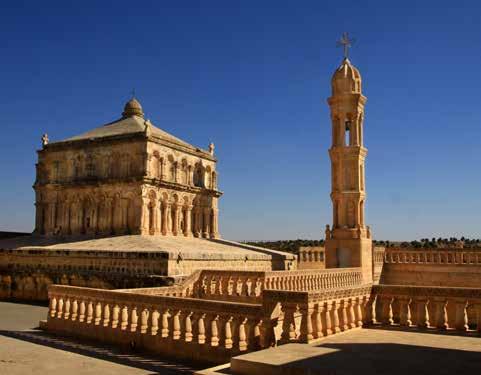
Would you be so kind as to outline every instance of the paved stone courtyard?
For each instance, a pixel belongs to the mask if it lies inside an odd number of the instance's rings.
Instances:
[[[207,366],[179,364],[159,358],[115,349],[85,342],[74,341],[55,337],[33,329],[37,326],[40,319],[46,318],[47,308],[42,306],[0,302],[0,374],[5,375],[43,374],[114,375],[123,374],[127,375],[160,374],[170,375],[179,374],[191,374],[194,370]]]

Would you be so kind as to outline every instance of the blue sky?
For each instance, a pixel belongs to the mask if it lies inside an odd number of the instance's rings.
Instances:
[[[53,141],[73,135],[118,118],[133,86],[147,116],[159,127],[196,145],[206,148],[210,141],[216,142],[220,187],[225,193],[220,202],[220,228],[224,237],[234,239],[273,239],[320,238],[324,225],[331,222],[329,145],[331,133],[327,98],[330,94],[330,77],[343,57],[335,42],[344,30],[356,37],[350,60],[360,69],[366,97],[365,144],[369,150],[366,173],[368,197],[366,219],[377,239],[403,240],[422,237],[457,236],[481,237],[480,213],[481,119],[481,3],[477,1],[352,1],[334,2],[312,1],[138,1],[26,2],[4,2],[0,14],[0,108],[2,113],[0,145],[0,230],[32,231],[34,214],[34,166],[42,132],[47,132]]]

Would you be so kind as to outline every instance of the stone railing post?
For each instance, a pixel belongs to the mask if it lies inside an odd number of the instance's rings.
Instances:
[[[281,305],[281,309],[284,314],[281,338],[281,343],[287,343],[296,340],[296,330],[294,314],[296,313],[297,309],[297,304],[284,303]]]
[[[428,308],[429,300],[427,297],[423,298],[422,297],[416,300],[417,304],[417,326],[420,328],[429,328],[430,326],[430,321],[429,312]]]
[[[367,302],[365,308],[365,317],[364,324],[369,325],[375,324],[376,322],[376,307],[377,299],[380,298],[376,295],[371,295],[371,296]]]
[[[324,313],[325,323],[325,336],[328,336],[333,334],[333,329],[332,325],[331,316],[332,302],[326,302],[325,305]]]
[[[411,299],[408,297],[401,297],[399,298],[400,318],[400,325],[403,326],[409,327],[412,325],[411,316],[411,307],[410,309]]]
[[[381,320],[383,324],[387,325],[391,325],[394,323],[393,318],[393,313],[392,306],[394,299],[394,298],[390,296],[387,296],[382,298],[382,315]]]
[[[466,309],[467,305],[467,301],[465,300],[455,300],[455,309],[456,313],[455,320],[455,326],[456,330],[463,331],[467,331],[468,329],[468,319]]]
[[[435,323],[437,328],[443,330],[445,330],[449,328],[448,322],[447,305],[447,300],[443,298],[433,298],[433,302],[435,306]]]
[[[302,343],[308,343],[314,339],[313,330],[313,326],[312,322],[314,309],[311,307],[305,306],[300,309],[301,316],[302,316],[301,321],[299,341]]]
[[[333,333],[337,333],[341,332],[339,318],[338,310],[339,306],[339,302],[334,301],[332,302],[331,315],[331,321],[332,323]]]

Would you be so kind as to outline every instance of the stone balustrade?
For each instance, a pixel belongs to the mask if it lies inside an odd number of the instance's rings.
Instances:
[[[472,251],[460,249],[445,249],[425,250],[421,249],[417,250],[412,250],[394,249],[388,248],[385,253],[384,258],[384,263],[417,264],[444,264],[449,265],[458,264],[467,265],[471,264],[476,265],[481,265],[481,251]]]
[[[116,344],[135,346],[153,352],[187,358],[220,363],[226,362],[233,355],[258,349],[269,345],[265,338],[272,322],[263,322],[264,315],[262,305],[151,295],[136,293],[54,285],[49,288],[49,296],[50,302],[47,323],[47,329],[52,332],[83,337]]]
[[[263,296],[264,315],[269,311],[273,311],[277,308],[280,312],[277,325],[272,332],[276,335],[275,341],[280,344],[292,342],[310,343],[327,336],[363,326],[363,322],[366,318],[366,308],[371,290],[371,284],[358,287],[317,292],[273,291],[265,290]]]
[[[481,334],[481,288],[426,287],[422,286],[378,285],[373,287],[372,293],[367,308],[367,318],[365,322],[369,324],[379,323],[390,326],[395,325],[437,330],[451,330],[463,332],[476,330]]]
[[[184,358],[221,363],[228,361],[232,356],[278,344],[293,342],[309,343],[326,336],[361,326],[365,316],[365,307],[369,299],[371,285],[339,289],[331,289],[318,292],[304,291],[264,290],[259,304],[142,294],[131,291],[115,291],[54,285],[49,288],[50,301],[46,327],[49,332],[87,338],[118,345],[133,346],[152,352]]]
[[[310,270],[282,271],[259,272],[249,271],[209,270],[205,270],[201,272],[198,280],[193,286],[193,297],[210,299],[227,300],[233,300],[247,302],[260,302],[262,293],[265,290],[315,291],[327,289],[334,289],[350,287],[362,284],[362,274],[359,268],[344,268],[346,269]]]

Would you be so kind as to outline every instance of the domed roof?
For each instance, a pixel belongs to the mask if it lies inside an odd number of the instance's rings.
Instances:
[[[144,115],[141,104],[140,105],[139,101],[134,97],[131,99],[125,104],[123,113],[122,114],[123,117],[131,117],[133,116],[144,117]]]
[[[352,65],[349,59],[345,58],[342,63],[337,69],[333,75],[331,82],[332,86],[332,94],[335,95],[351,93],[361,93],[361,85],[362,81],[360,73],[358,69]]]

